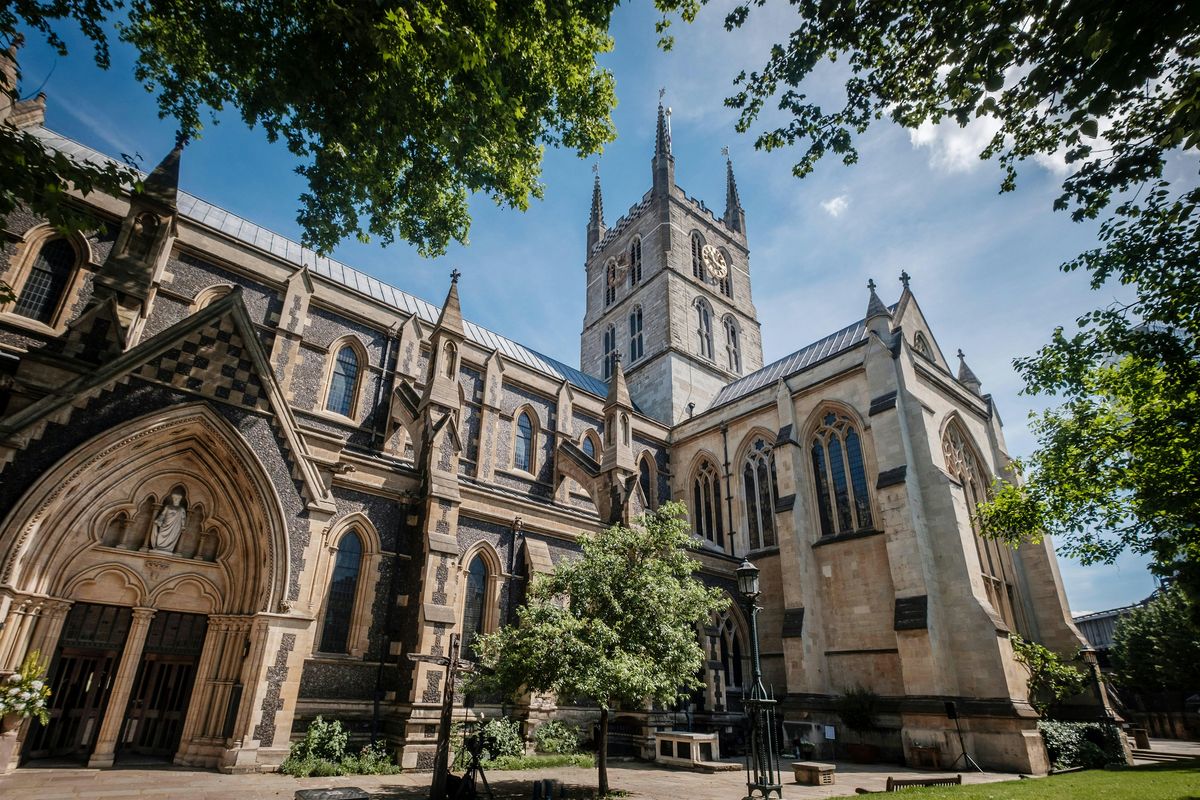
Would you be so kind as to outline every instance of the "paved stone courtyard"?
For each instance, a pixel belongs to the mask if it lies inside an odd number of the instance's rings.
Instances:
[[[357,776],[299,779],[277,774],[232,775],[163,766],[93,770],[77,768],[25,768],[0,779],[0,797],[58,800],[81,798],[170,798],[174,800],[290,800],[298,788],[358,786],[376,798],[416,799],[427,797],[429,773],[412,773],[389,776]],[[610,783],[613,789],[628,791],[633,798],[704,800],[737,800],[745,796],[745,771],[702,774],[637,762],[610,763]],[[882,789],[888,776],[932,776],[946,773],[924,773],[896,766],[838,763],[837,784],[824,787],[799,786],[791,782],[790,768],[785,776],[783,795],[787,800],[855,795],[855,788]],[[596,784],[595,769],[559,768],[546,770],[488,773],[496,798],[530,798],[532,780],[550,778],[565,784],[572,799],[590,797]],[[964,781],[972,783],[1016,779],[1016,774],[964,774]]]

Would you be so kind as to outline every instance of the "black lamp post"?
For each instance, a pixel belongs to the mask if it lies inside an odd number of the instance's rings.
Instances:
[[[751,746],[747,762],[747,799],[781,797],[781,784],[776,759],[774,716],[775,701],[765,690],[762,680],[756,615],[760,609],[756,602],[760,592],[758,569],[745,558],[736,572],[739,591],[745,599],[751,627],[752,659],[752,685],[750,696],[745,702],[751,735]]]

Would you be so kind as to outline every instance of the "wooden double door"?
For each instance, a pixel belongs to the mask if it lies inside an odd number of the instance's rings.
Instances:
[[[24,748],[25,759],[58,758],[86,761],[93,750],[110,699],[131,626],[132,612],[126,607],[78,603],[70,610],[48,675],[51,692],[48,725],[31,724]],[[207,626],[206,616],[159,610],[152,619],[124,718],[118,743],[118,755],[137,755],[158,758],[171,758],[178,748]]]

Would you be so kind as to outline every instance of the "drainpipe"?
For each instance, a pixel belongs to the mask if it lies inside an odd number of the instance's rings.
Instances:
[[[721,429],[723,444],[724,470],[726,489],[727,518],[729,523],[727,535],[729,539],[729,552],[733,555],[734,547],[734,531],[732,505],[732,488],[728,447],[728,432],[727,425],[722,424]]]

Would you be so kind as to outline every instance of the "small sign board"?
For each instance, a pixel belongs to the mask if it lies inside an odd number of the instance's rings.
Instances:
[[[824,725],[824,738],[827,740],[836,740],[836,731],[835,726],[829,725]]]

